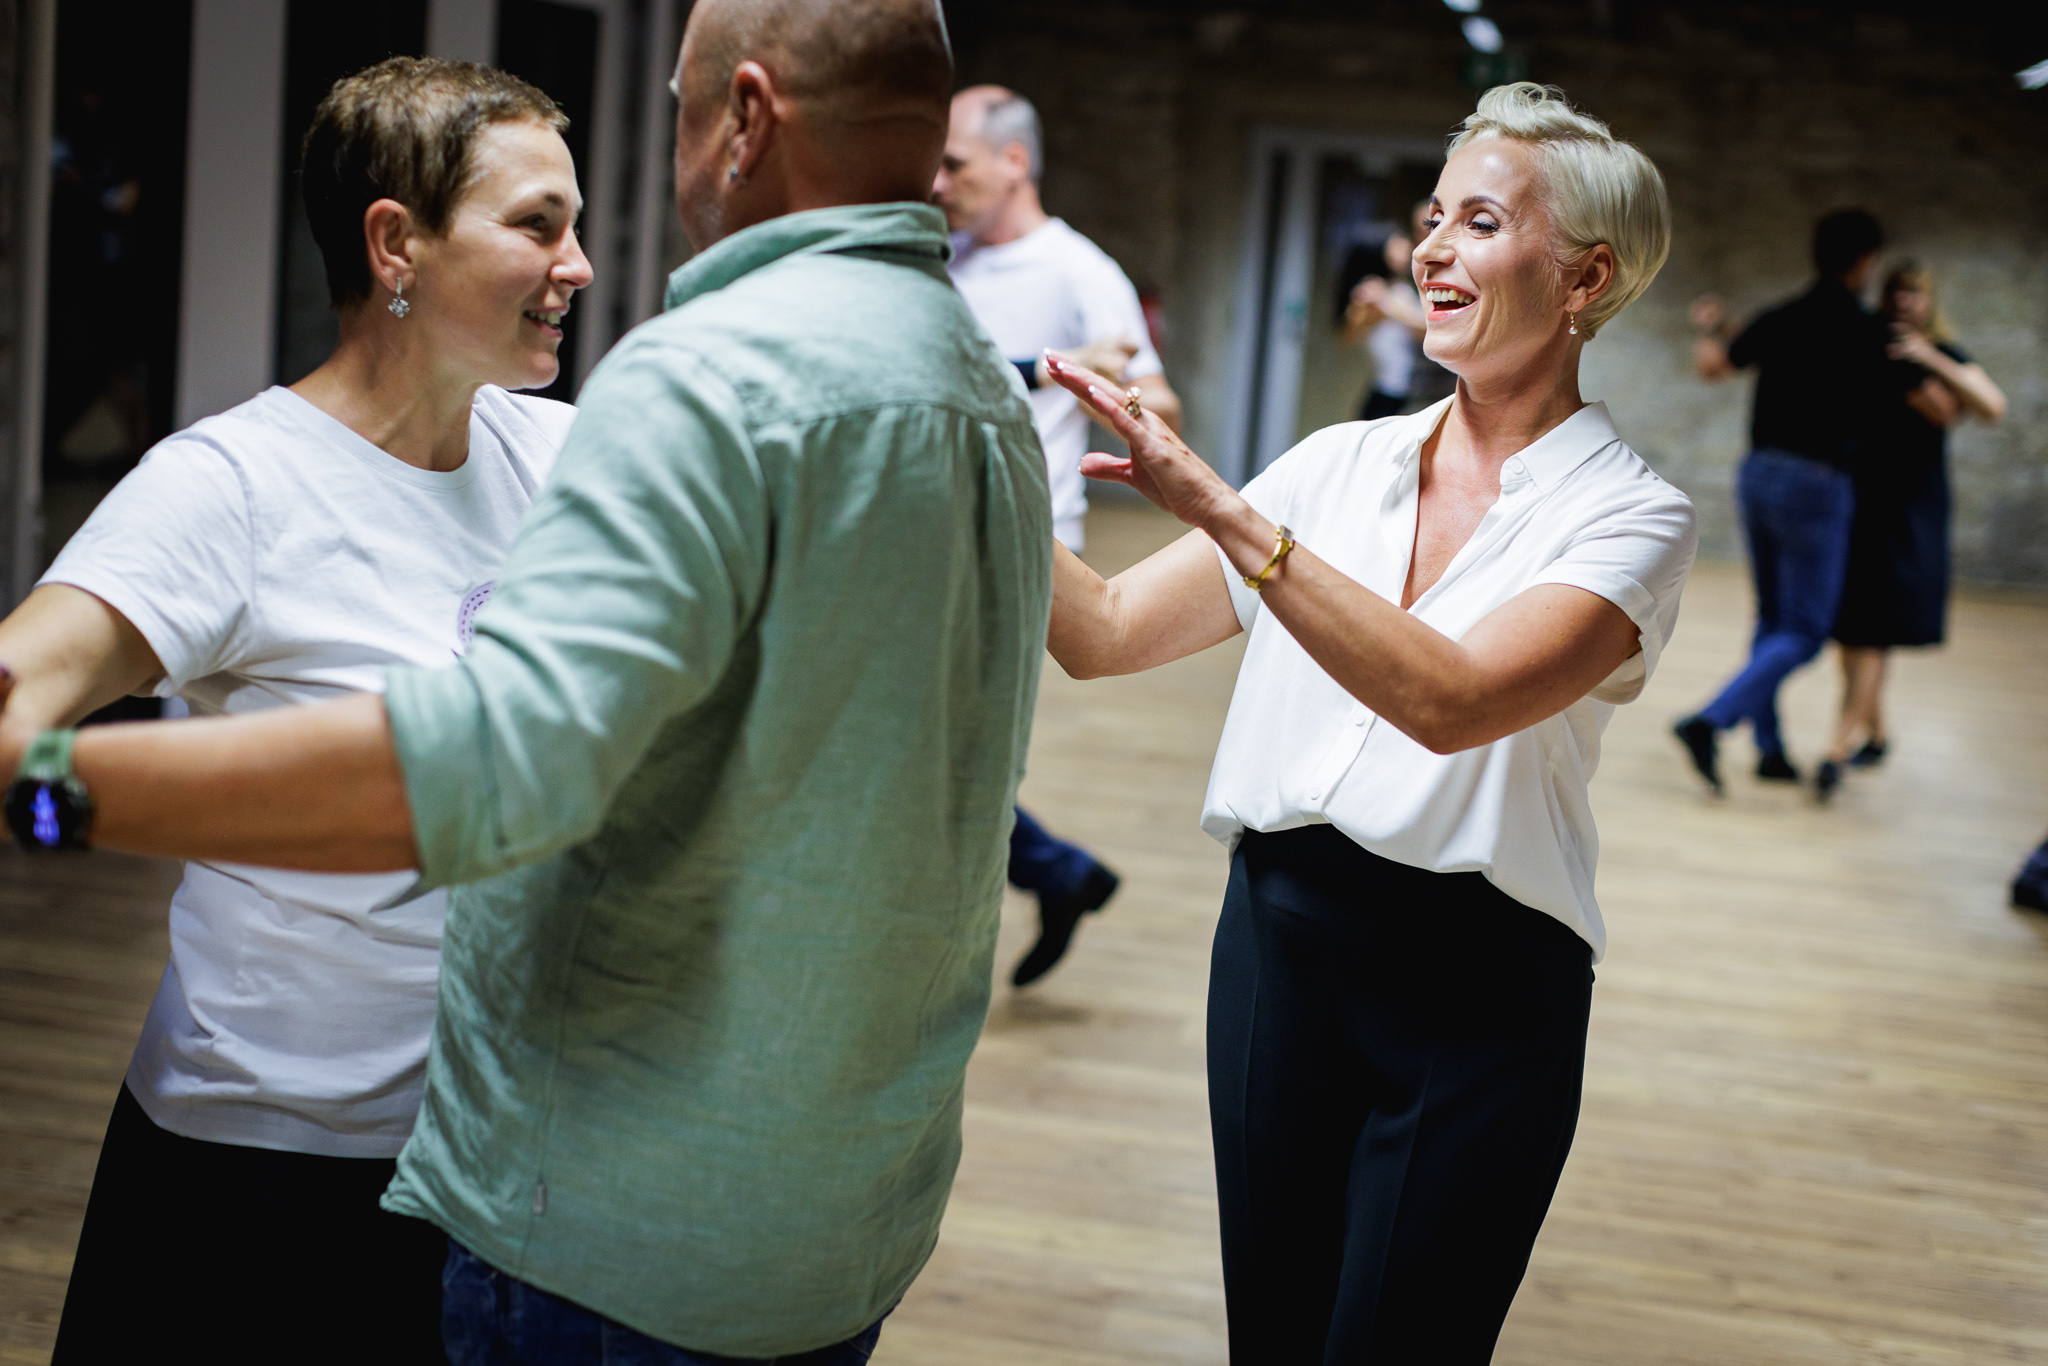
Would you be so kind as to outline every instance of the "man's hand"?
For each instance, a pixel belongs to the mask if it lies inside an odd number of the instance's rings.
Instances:
[[[1110,379],[1122,382],[1131,361],[1138,352],[1138,345],[1127,338],[1119,337],[1100,339],[1063,353],[1085,368]],[[1042,387],[1053,382],[1042,355],[1038,362],[1038,377]]]
[[[1695,300],[1689,310],[1689,317],[1698,335],[1694,344],[1693,359],[1696,376],[1708,382],[1717,382],[1735,375],[1736,369],[1728,355],[1728,324],[1724,308],[1718,296],[1705,294]]]
[[[1931,370],[1938,369],[1945,357],[1927,336],[1908,327],[1897,326],[1895,339],[1888,348],[1888,354],[1892,359],[1913,362]]]
[[[1723,301],[1716,295],[1708,293],[1697,297],[1689,307],[1689,320],[1696,333],[1702,336],[1725,337],[1726,317]]]

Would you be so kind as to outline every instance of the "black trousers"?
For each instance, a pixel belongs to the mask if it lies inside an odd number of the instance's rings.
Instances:
[[[399,1363],[444,1364],[440,1324],[441,1278],[448,1240],[431,1224],[384,1212],[376,1203],[396,1169],[393,1160],[330,1157],[194,1140],[158,1128],[124,1086],[115,1107],[97,1169],[58,1334],[52,1366],[191,1360],[215,1366],[273,1366],[277,1363]]]
[[[1593,973],[1589,945],[1557,920],[1508,898],[1478,874],[1436,874],[1373,856],[1328,824],[1272,834],[1246,833],[1236,852],[1215,943],[1209,1003],[1208,1065],[1233,1366],[1473,1366],[1488,1362],[1553,1194],[1577,1123]]]

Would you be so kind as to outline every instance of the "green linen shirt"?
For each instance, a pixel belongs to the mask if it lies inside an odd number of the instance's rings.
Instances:
[[[957,1161],[964,1070],[987,1009],[1012,802],[1022,772],[1050,605],[1050,519],[1044,462],[1020,382],[947,281],[944,218],[930,206],[904,203],[804,211],[736,233],[674,274],[667,312],[626,337],[589,378],[575,426],[456,668],[392,671],[387,702],[427,885],[454,884],[423,1108],[385,1205],[434,1222],[497,1268],[665,1341],[713,1354],[757,1357],[811,1350],[858,1332],[895,1305],[932,1250]]]

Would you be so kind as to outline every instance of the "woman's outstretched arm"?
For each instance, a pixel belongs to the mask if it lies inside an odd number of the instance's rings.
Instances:
[[[1922,334],[1909,330],[1901,333],[1889,351],[1895,359],[1905,359],[1921,365],[1952,391],[1959,402],[1970,414],[1989,425],[2001,423],[2007,410],[2007,400],[2002,390],[1978,363],[1956,361]]]
[[[12,681],[11,690],[0,684],[0,708],[10,723],[44,728],[71,724],[94,711],[157,680],[164,670],[146,638],[123,614],[92,593],[64,584],[47,584],[36,590],[0,624],[0,668]]]
[[[309,708],[283,708],[253,716],[163,724],[95,727],[79,737],[73,766],[95,796],[94,843],[135,851],[340,871],[403,869],[414,865],[411,820],[380,698],[365,697]],[[164,669],[144,636],[123,614],[91,593],[64,584],[40,587],[0,625],[0,783],[10,780],[29,741],[43,729],[65,726],[160,677]]]
[[[1070,676],[1083,679],[1140,672],[1220,643],[1241,631],[1212,541],[1201,530],[1194,530],[1107,582],[1064,546],[1055,545],[1053,610],[1047,648]]]
[[[1591,691],[1640,649],[1638,628],[1621,608],[1589,590],[1560,584],[1536,585],[1489,614],[1460,640],[1453,640],[1331,566],[1305,547],[1296,547],[1267,579],[1260,599],[1317,663],[1354,697],[1429,749],[1444,754],[1491,742],[1555,714]],[[1194,571],[1194,547],[1218,546],[1241,573],[1256,574],[1274,551],[1277,528],[1153,417],[1133,418],[1103,380],[1054,358],[1049,359],[1051,374],[1132,447],[1130,461],[1090,454],[1083,462],[1084,473],[1128,484],[1201,530],[1148,560],[1166,562],[1142,593],[1117,591],[1113,583],[1090,595],[1087,583],[1062,558],[1055,584],[1054,654],[1070,672],[1113,673],[1179,656],[1229,635],[1204,640],[1196,623],[1215,623],[1206,606],[1184,608],[1156,632],[1136,623],[1140,611],[1161,609],[1169,592],[1212,593],[1228,601],[1220,574],[1205,581]]]

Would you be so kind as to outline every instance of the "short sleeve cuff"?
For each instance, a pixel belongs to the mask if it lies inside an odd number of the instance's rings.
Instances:
[[[492,857],[503,846],[495,831],[495,804],[489,790],[489,763],[484,747],[485,714],[482,702],[468,669],[459,666],[440,669],[394,668],[388,672],[385,705],[410,808],[423,889],[480,878],[498,870]]]
[[[1233,608],[1243,631],[1249,633],[1258,614],[1261,601],[1259,593],[1245,584],[1242,576],[1228,558],[1221,547],[1217,545],[1216,552]]]
[[[57,583],[89,593],[115,610],[143,636],[165,673],[145,694],[166,699],[177,695],[194,679],[208,672],[205,661],[196,657],[187,645],[185,635],[151,605],[149,599],[117,576],[102,578],[94,573],[73,571],[60,563],[38,581],[36,587]]]
[[[1590,565],[1559,566],[1536,579],[1535,584],[1561,584],[1589,591],[1619,607],[1637,628],[1641,649],[1640,658],[1627,661],[1593,693],[1598,700],[1619,703],[1633,701],[1657,667],[1664,641],[1663,631],[1658,621],[1656,603],[1651,593],[1633,578],[1617,571]]]

